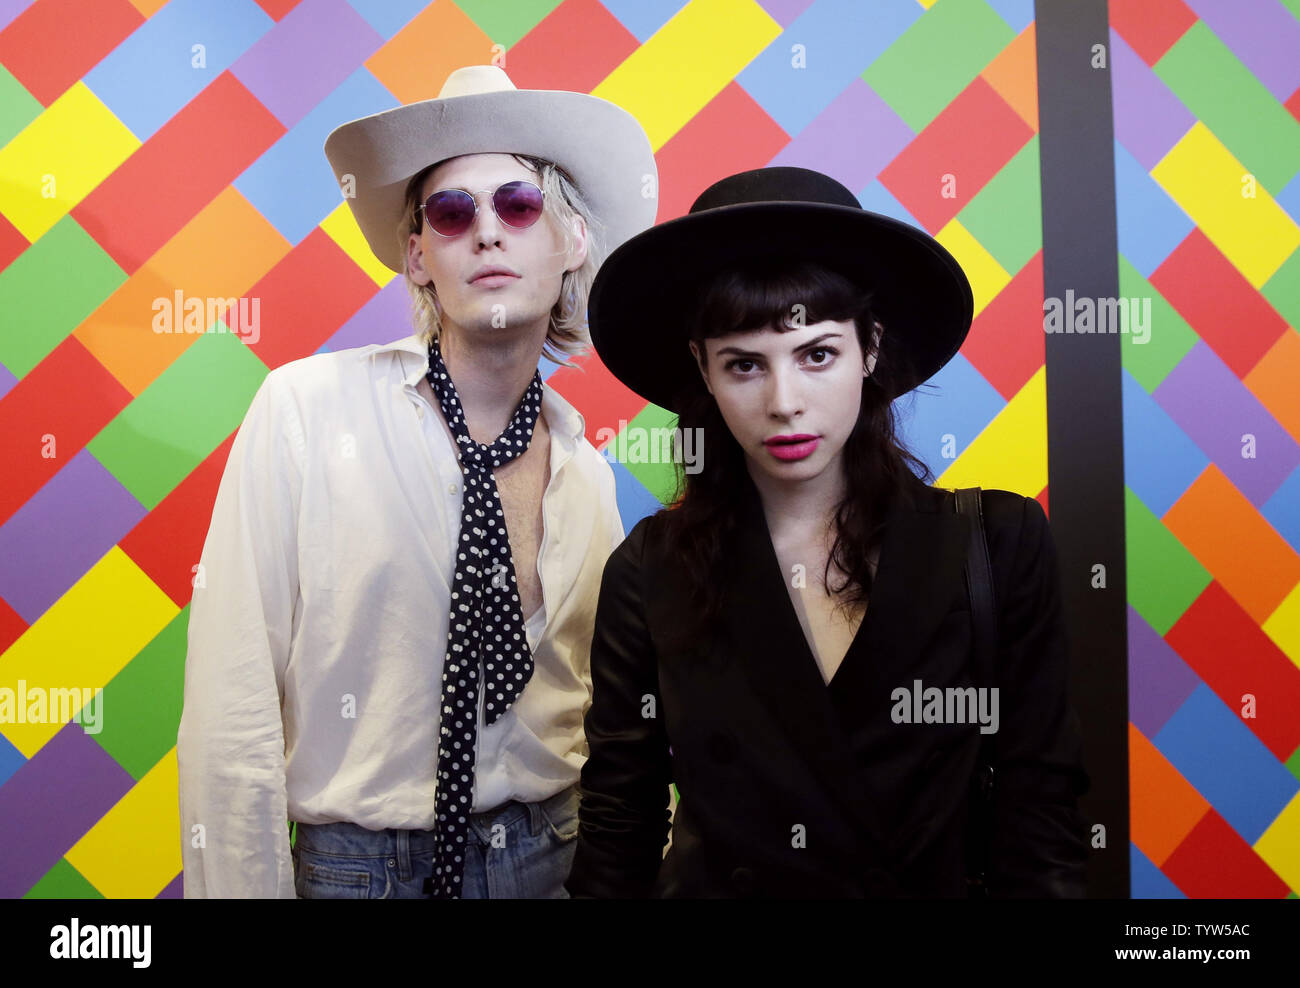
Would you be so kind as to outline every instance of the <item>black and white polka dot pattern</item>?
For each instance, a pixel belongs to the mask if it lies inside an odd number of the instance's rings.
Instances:
[[[459,398],[435,340],[431,346],[427,377],[457,442],[464,479],[464,499],[449,613],[449,637],[443,675],[436,807],[434,875],[427,885],[434,898],[458,898],[462,884],[466,830],[473,799],[478,713],[478,684],[482,681],[485,725],[495,723],[524,690],[533,669],[505,519],[492,469],[522,455],[529,447],[542,402],[542,380],[536,372],[505,431],[487,447],[470,438]]]

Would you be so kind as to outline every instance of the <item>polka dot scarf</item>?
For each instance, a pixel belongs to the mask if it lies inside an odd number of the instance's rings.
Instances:
[[[503,511],[492,469],[522,455],[529,446],[542,403],[542,380],[536,372],[504,432],[491,445],[482,445],[470,437],[458,395],[441,356],[438,340],[431,344],[427,379],[439,400],[446,421],[456,439],[464,478],[464,498],[449,613],[449,635],[442,682],[436,813],[434,873],[424,889],[436,898],[458,898],[462,883],[467,822],[472,804],[476,752],[479,684],[482,679],[485,724],[495,723],[524,690],[533,670]]]

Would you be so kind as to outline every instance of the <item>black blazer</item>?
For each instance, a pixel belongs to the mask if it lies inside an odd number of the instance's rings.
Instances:
[[[709,640],[682,641],[683,616],[694,606],[683,580],[654,538],[654,516],[642,519],[608,561],[603,575],[591,654],[593,698],[585,720],[590,755],[582,771],[578,845],[566,889],[575,897],[964,897],[971,785],[982,737],[978,723],[895,723],[895,688],[970,686],[972,630],[963,573],[970,532],[967,517],[953,513],[947,495],[917,480],[911,498],[894,498],[864,621],[829,685],[824,682],[791,602],[754,485],[748,481],[737,505],[738,530],[731,542],[725,613]],[[998,732],[988,887],[991,896],[1081,897],[1087,832],[1075,799],[1088,788],[1077,720],[1067,702],[1068,644],[1060,599],[1057,559],[1045,514],[1036,500],[1005,491],[985,490],[983,508],[998,607]],[[680,793],[667,857],[669,781]]]

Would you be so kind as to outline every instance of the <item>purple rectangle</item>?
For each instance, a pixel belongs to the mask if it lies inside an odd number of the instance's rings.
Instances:
[[[2,399],[12,388],[17,382],[18,378],[13,374],[2,364],[0,364],[0,399]]]
[[[1280,102],[1285,102],[1300,86],[1300,21],[1277,0],[1253,0],[1249,4],[1237,0],[1184,0],[1208,27]]]
[[[19,898],[35,885],[81,837],[131,789],[135,781],[79,724],[69,723],[0,787],[0,898]]]
[[[366,59],[384,44],[384,39],[344,0],[303,0],[233,64],[230,71],[288,128],[294,127],[326,96],[345,81]]]
[[[808,9],[815,0],[760,0],[760,5],[782,28],[786,28]]]
[[[33,0],[0,0],[0,30],[2,30],[32,5]]]
[[[403,276],[397,276],[378,292],[325,342],[324,348],[332,352],[372,344],[382,344],[391,342],[414,333],[410,298]]]
[[[146,509],[84,448],[0,527],[0,595],[30,625],[147,514]]]
[[[1115,135],[1120,142],[1149,172],[1196,122],[1194,116],[1113,28],[1110,32],[1112,60],[1112,97]]]
[[[1153,738],[1202,681],[1198,676],[1132,606],[1128,606],[1128,661],[1129,719],[1147,738]]]
[[[1152,394],[1156,401],[1257,509],[1263,506],[1300,462],[1300,446],[1203,339],[1191,349]]]
[[[178,873],[175,877],[155,898],[162,899],[179,899],[183,898],[183,873]]]
[[[915,136],[914,132],[877,93],[860,78],[855,80],[773,158],[769,165],[803,167],[829,174],[851,189],[859,189],[871,183],[877,176]]]

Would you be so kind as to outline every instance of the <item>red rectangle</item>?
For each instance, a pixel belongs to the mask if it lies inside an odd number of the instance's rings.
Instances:
[[[935,234],[965,207],[993,176],[1033,137],[1033,130],[982,77],[977,77],[879,174],[880,181],[929,232]]]
[[[130,393],[95,359],[77,338],[69,336],[11,389],[0,402],[0,462],[5,463],[5,481],[0,487],[0,525],[9,518],[93,437],[133,399]]]
[[[739,172],[765,166],[790,142],[790,137],[754,100],[743,88],[733,81],[683,126],[656,154],[660,199],[657,222],[662,223],[686,214],[694,201],[703,191],[720,179]]]
[[[515,85],[521,89],[555,90],[589,93],[639,46],[636,39],[598,0],[568,0],[554,10],[509,49],[505,68]],[[564,57],[561,53],[581,53],[581,57]]]
[[[38,0],[0,32],[0,61],[43,106],[48,106],[130,35],[145,19],[128,0]]]
[[[71,215],[125,272],[132,274],[285,132],[285,128],[230,72],[224,72],[163,126],[73,210]]]
[[[1237,375],[1244,378],[1288,329],[1287,323],[1271,305],[1197,227],[1192,231],[1150,276],[1150,282]]]
[[[1254,698],[1254,716],[1242,716],[1242,722],[1284,763],[1300,745],[1300,671],[1217,581],[1212,581],[1163,637],[1233,712],[1242,713],[1247,693]]]
[[[592,348],[586,354],[571,361],[582,369],[557,368],[548,378],[546,383],[569,402],[576,409],[581,410],[585,424],[585,435],[589,442],[598,449],[612,437],[599,435],[602,429],[613,429],[616,435],[620,428],[620,422],[630,421],[646,407],[646,400],[632,391],[610,373]]]
[[[128,534],[120,541],[119,547],[182,609],[191,599],[194,568],[200,560],[220,482],[236,433],[232,434],[210,454]]]
[[[258,300],[260,325],[258,342],[248,345],[270,369],[312,354],[378,291],[378,287],[329,236],[318,227],[300,243],[247,292],[248,298]]]
[[[1288,894],[1287,886],[1258,855],[1212,807],[1165,861],[1162,870],[1189,898],[1212,898],[1235,899],[1258,898],[1285,898]]]
[[[1043,329],[1043,298],[1044,290],[1041,249],[979,314],[961,348],[961,352],[1008,402],[1045,363],[1045,335]]]

